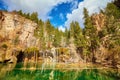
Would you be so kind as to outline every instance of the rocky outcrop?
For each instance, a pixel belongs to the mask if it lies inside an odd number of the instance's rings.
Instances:
[[[101,14],[93,14],[92,17],[93,25],[96,26],[98,32],[99,31],[105,26],[106,19],[106,16],[104,14],[100,13]]]
[[[10,59],[10,62],[13,62],[13,60],[17,60],[15,58],[16,55],[13,55],[13,51],[16,50],[24,50],[25,48],[32,47],[36,46],[37,44],[36,42],[38,41],[36,37],[34,36],[34,32],[37,27],[37,24],[34,22],[21,16],[14,12],[10,12],[0,11],[0,62],[3,62],[9,59]],[[4,46],[2,47],[3,44],[6,44],[7,46],[6,50],[4,50]]]
[[[37,24],[32,21],[25,18],[13,12],[8,12],[0,11],[0,26],[1,24],[0,29],[0,35],[4,37],[8,36],[7,37],[9,41],[9,42],[13,43],[16,39],[16,43],[18,40],[19,44],[21,44],[26,47],[35,46],[36,44],[36,40],[37,40],[34,36],[34,30],[36,29],[37,25]]]

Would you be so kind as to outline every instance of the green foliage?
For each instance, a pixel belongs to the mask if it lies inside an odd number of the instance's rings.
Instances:
[[[25,57],[30,58],[33,56],[35,57],[35,54],[36,56],[39,52],[39,49],[36,47],[28,47],[30,48],[26,48],[24,51],[25,55]]]
[[[23,14],[22,10],[20,10],[16,12],[20,15],[24,15]]]
[[[66,45],[69,45],[70,33],[70,32],[66,27],[64,34]]]
[[[105,10],[106,19],[107,19],[105,28],[106,28],[107,31],[105,35],[103,36],[108,36],[107,39],[106,44],[107,42],[107,47],[109,50],[115,47],[116,46],[120,46],[120,41],[119,43],[120,37],[119,38],[120,30],[119,32],[120,28],[120,24],[119,22],[120,16],[120,10],[116,5],[112,3],[108,3],[108,4]]]
[[[36,12],[31,13],[33,14],[27,13],[23,13],[22,10],[17,11],[18,14],[25,17],[26,18],[31,20],[37,23],[38,23],[38,19],[39,21],[38,17],[38,13]]]
[[[88,50],[90,50],[92,53],[95,49],[96,51],[96,49],[99,45],[99,40],[96,30],[97,32],[97,28],[92,24],[92,20],[88,13],[87,9],[85,7],[84,9],[84,20],[85,18],[84,26],[85,24],[84,32],[83,32],[86,39]]]
[[[107,34],[108,33],[106,28],[103,28],[102,30],[98,32],[99,39],[100,38],[102,38],[106,36]]]
[[[120,17],[120,10],[117,6],[112,3],[108,3],[106,9],[105,10],[105,14],[108,16],[113,16],[117,19],[119,19]]]
[[[89,15],[89,14],[86,8],[84,8],[84,21],[85,19],[84,26],[85,26],[84,31],[83,31],[85,36],[87,37],[91,37],[95,35],[96,35],[96,28],[97,27],[93,26],[91,18]]]
[[[31,20],[36,22],[37,24],[38,22],[38,13],[37,12],[33,12],[30,17]]]
[[[49,36],[53,34],[54,30],[54,28],[51,24],[49,20],[48,20],[45,22],[46,30]],[[50,38],[49,37],[49,39],[50,39]]]
[[[30,19],[30,14],[28,13],[24,16],[29,19]]]
[[[85,42],[84,43],[84,38],[82,30],[80,27],[78,22],[72,22],[70,25],[70,31],[69,35],[70,33],[70,38],[73,37],[74,38],[74,42],[77,48],[78,47],[84,46]]]
[[[60,45],[62,33],[57,29],[59,28],[55,29],[55,31],[53,39],[53,44],[55,47],[59,47]]]
[[[8,47],[8,45],[4,43],[4,45],[3,43],[1,47],[5,49],[9,48]]]
[[[34,47],[30,47],[26,49],[25,48],[25,53],[29,53],[27,54],[31,53],[35,53],[38,52],[38,48]]]
[[[38,26],[36,30],[34,31],[35,33],[34,34],[36,37],[41,39],[43,36],[43,32],[44,22],[42,20],[38,20]]]
[[[35,37],[39,39],[39,44],[40,50],[44,50],[45,48],[45,42],[44,31],[45,33],[44,28],[44,23],[41,19],[39,20],[38,21],[38,26],[34,32]]]
[[[19,42],[19,36],[16,36],[14,40],[13,41],[14,45],[17,45]]]

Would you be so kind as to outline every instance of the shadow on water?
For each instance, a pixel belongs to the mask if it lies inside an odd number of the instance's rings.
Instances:
[[[120,80],[120,70],[106,69],[63,69],[65,68],[59,69],[44,69],[44,70],[41,74],[41,68],[38,68],[34,70],[26,69],[24,70],[22,66],[24,65],[22,64],[17,64],[15,68],[15,64],[0,64],[0,80]]]

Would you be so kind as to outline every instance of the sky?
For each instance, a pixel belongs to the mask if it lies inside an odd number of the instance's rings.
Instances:
[[[0,10],[6,10],[11,11],[15,10],[19,11],[17,10],[21,10],[25,13],[28,13],[37,12],[38,14],[39,19],[43,19],[41,20],[45,21],[49,19],[52,25],[54,25],[54,26],[59,28],[60,30],[64,31],[66,27],[69,28],[69,26],[72,21],[76,21],[79,22],[80,26],[83,28],[84,28],[83,9],[84,7],[88,9],[89,13],[89,15],[94,14],[92,13],[97,13],[101,10],[99,9],[104,9],[106,7],[107,3],[111,2],[113,0],[0,0]]]

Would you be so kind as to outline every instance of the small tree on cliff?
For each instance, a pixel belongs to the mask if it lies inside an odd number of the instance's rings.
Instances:
[[[33,12],[30,17],[30,19],[36,22],[37,24],[38,22],[38,13],[37,12]]]
[[[4,51],[4,53],[2,57],[3,61],[4,60],[6,56],[6,52],[8,47],[8,45],[4,43],[5,44],[1,44],[3,45],[1,46]]]

